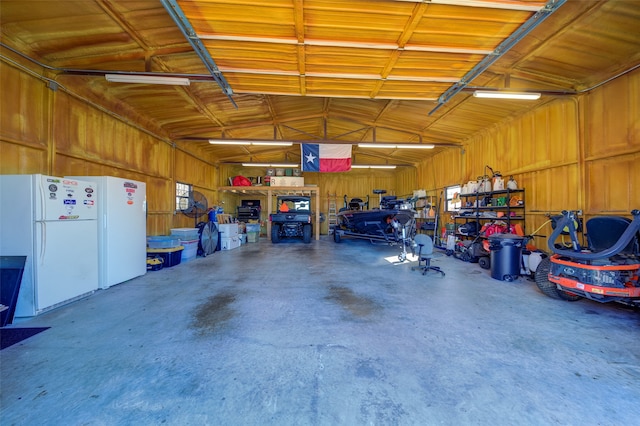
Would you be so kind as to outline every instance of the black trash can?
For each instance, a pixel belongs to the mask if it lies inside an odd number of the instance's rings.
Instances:
[[[495,234],[489,237],[490,246],[491,268],[491,274],[492,278],[503,281],[513,281],[519,277],[521,268],[522,249],[524,244],[525,238],[514,234]]]

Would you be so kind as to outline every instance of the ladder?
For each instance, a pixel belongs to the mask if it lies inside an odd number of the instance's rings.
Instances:
[[[331,194],[327,193],[328,203],[328,234],[330,235],[333,233],[334,229],[337,224],[337,198],[336,194]]]

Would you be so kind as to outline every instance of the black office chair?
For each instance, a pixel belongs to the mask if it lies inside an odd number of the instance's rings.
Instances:
[[[422,275],[424,275],[430,270],[435,271],[445,276],[445,272],[440,269],[439,267],[431,266],[431,259],[435,257],[433,253],[433,243],[431,237],[425,234],[416,234],[414,238],[414,242],[418,247],[418,265],[412,268],[412,270],[422,270]]]

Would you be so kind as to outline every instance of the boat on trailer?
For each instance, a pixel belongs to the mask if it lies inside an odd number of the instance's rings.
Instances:
[[[360,199],[352,199],[345,208],[341,209],[337,214],[337,223],[333,229],[334,241],[338,243],[345,237],[365,239],[373,243],[383,243],[391,245],[402,245],[403,249],[400,257],[402,262],[406,257],[406,250],[412,248],[412,244],[416,231],[415,211],[411,203],[403,199],[399,199],[395,196],[382,196],[386,193],[385,189],[372,191],[380,196],[379,208],[367,209],[362,208],[363,204]]]

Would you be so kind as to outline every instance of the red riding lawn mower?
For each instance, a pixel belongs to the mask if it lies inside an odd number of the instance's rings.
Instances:
[[[575,212],[564,211],[548,241],[549,248],[553,254],[549,257],[542,260],[535,273],[535,280],[539,289],[547,296],[573,301],[585,298],[604,303],[614,301],[640,308],[640,210],[633,210],[631,214],[634,220],[619,216],[607,216],[595,217],[587,221],[586,226],[587,247],[581,247],[578,241],[577,216]],[[571,247],[556,244],[556,240],[562,233],[570,235]]]

